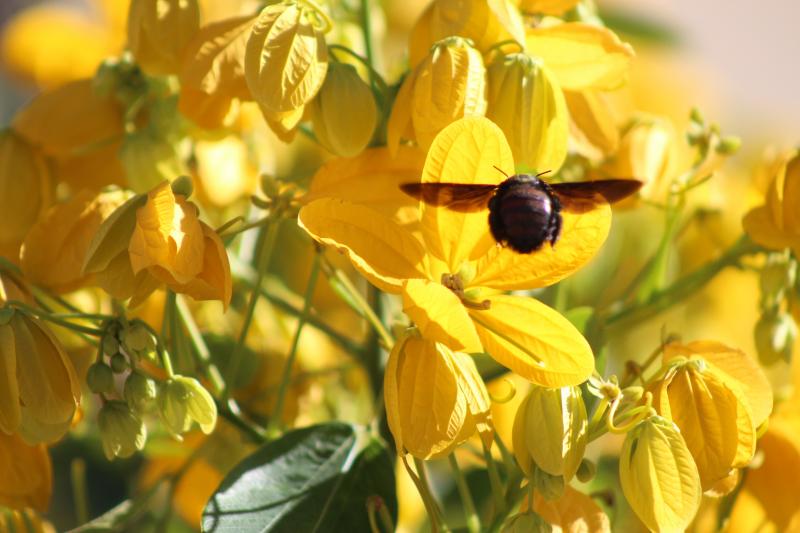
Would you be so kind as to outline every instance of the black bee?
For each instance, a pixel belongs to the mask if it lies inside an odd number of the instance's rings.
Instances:
[[[582,213],[595,209],[604,203],[614,203],[638,191],[643,182],[631,179],[611,179],[591,181],[549,184],[541,179],[544,172],[536,175],[520,174],[511,176],[498,185],[484,184],[426,183],[407,183],[399,186],[404,192],[431,205],[444,207],[459,212],[476,212],[489,207],[489,225],[493,238],[502,245],[506,245],[518,253],[526,254],[539,250],[547,241],[553,247],[559,239],[562,226],[561,212]]]

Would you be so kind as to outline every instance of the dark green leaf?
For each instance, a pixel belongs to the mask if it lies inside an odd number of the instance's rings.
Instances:
[[[397,512],[393,463],[385,445],[365,429],[341,423],[329,423],[289,432],[279,439],[265,445],[243,461],[228,474],[203,511],[203,532],[290,532],[295,533],[341,531],[357,533],[370,531],[366,504],[368,496],[381,496],[395,520]]]

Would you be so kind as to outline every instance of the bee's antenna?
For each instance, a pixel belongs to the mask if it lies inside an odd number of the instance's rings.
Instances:
[[[509,178],[508,174],[506,173],[500,168],[495,165],[493,165],[493,169],[494,168],[499,172],[505,176],[507,178]]]
[[[553,171],[551,170],[547,170],[536,174],[536,176],[537,178],[550,173]]]

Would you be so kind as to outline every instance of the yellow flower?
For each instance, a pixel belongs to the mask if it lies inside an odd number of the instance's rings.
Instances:
[[[126,199],[126,195],[120,191],[109,191],[97,195],[88,190],[84,190],[66,202],[54,206],[30,230],[24,242],[21,254],[21,266],[26,278],[33,283],[57,293],[69,292],[86,285],[90,277],[82,272],[84,258],[94,236],[103,221]]]
[[[127,32],[128,44],[139,66],[149,75],[165,75],[177,73],[185,47],[200,27],[200,14],[197,0],[132,0],[130,4]]]
[[[44,88],[52,88],[73,80],[92,75],[101,61],[106,57],[117,54],[124,44],[124,34],[120,26],[124,20],[124,9],[128,7],[126,2],[94,0],[83,4],[89,4],[89,9],[81,10],[55,2],[39,4],[25,9],[11,19],[4,29],[0,46],[2,50],[2,63],[11,73]]]
[[[413,67],[419,64],[429,52],[433,44],[442,39],[452,36],[458,36],[471,40],[481,53],[487,53],[492,46],[503,41],[515,41],[522,46],[525,41],[524,24],[519,12],[509,0],[477,0],[466,2],[459,0],[434,0],[418,19],[409,36],[409,63]]]
[[[591,160],[600,160],[617,150],[619,142],[619,131],[614,108],[608,98],[601,91],[564,91],[564,96],[568,111],[570,122],[570,139],[576,152]]]
[[[515,161],[532,169],[556,171],[560,168],[567,154],[568,129],[568,116],[564,96],[554,76],[541,61],[522,52],[505,56],[498,55],[487,69],[489,91],[487,116],[501,128],[509,141]]]
[[[370,87],[360,78],[355,67],[342,63],[332,63],[329,67],[324,83],[317,96],[310,105],[310,112],[315,135],[324,147],[335,154],[344,157],[353,157],[365,148],[371,139],[377,123],[377,107]]]
[[[444,127],[461,117],[485,115],[486,109],[486,73],[481,55],[466,39],[459,37],[449,37],[436,43],[426,57],[405,79],[396,97],[387,127],[387,145],[394,151],[402,139],[416,140],[420,147],[427,149],[434,138]]]
[[[500,363],[529,380],[548,388],[580,384],[591,374],[594,364],[591,348],[577,330],[560,314],[534,299],[495,294],[499,291],[544,287],[567,277],[592,258],[605,239],[610,225],[610,210],[608,206],[580,215],[563,214],[563,234],[555,247],[546,247],[533,254],[519,254],[495,244],[488,230],[487,213],[463,213],[422,204],[417,224],[401,224],[372,207],[360,204],[359,183],[378,190],[377,175],[364,174],[363,179],[348,180],[349,187],[333,198],[318,198],[301,209],[298,222],[317,240],[346,253],[357,269],[371,282],[385,291],[402,295],[404,310],[427,339],[445,344],[452,349],[471,353],[486,351]],[[511,151],[501,131],[486,118],[475,117],[462,119],[442,130],[429,150],[422,174],[423,182],[498,183],[505,178],[494,166],[511,175],[515,173]],[[396,205],[404,202],[397,186],[388,180],[382,183],[384,199],[374,199],[384,205]]]
[[[246,46],[245,65],[245,76],[252,95],[263,109],[272,113],[284,113],[294,111],[311,101],[322,86],[328,66],[327,49],[324,38],[322,15],[308,5],[288,0],[265,8],[256,20]]]
[[[15,509],[30,507],[41,512],[47,511],[49,505],[52,489],[52,468],[47,449],[43,444],[31,445],[26,444],[18,435],[8,435],[0,430],[0,472],[4,472],[0,479],[0,504]]]
[[[520,10],[524,13],[538,13],[548,15],[562,15],[567,11],[578,5],[579,0],[520,0],[519,5]]]
[[[629,127],[622,137],[617,151],[603,169],[608,175],[638,179],[644,182],[639,195],[654,201],[664,202],[670,185],[670,174],[674,171],[676,142],[676,134],[669,120],[664,117],[640,117]]]
[[[158,394],[158,407],[162,420],[170,431],[177,436],[187,432],[192,426],[193,422],[197,422],[203,433],[208,434],[212,432],[216,424],[217,418],[217,409],[213,399],[209,393],[196,379],[183,376],[175,375],[162,384]]]
[[[534,492],[534,503],[533,510],[543,518],[550,526],[560,527],[562,531],[572,533],[611,533],[609,518],[598,505],[593,498],[567,485],[565,489],[563,496],[556,500],[548,500],[539,492]],[[529,497],[523,500],[522,511],[529,509]]]
[[[620,456],[620,480],[625,497],[637,515],[650,530],[676,532],[685,530],[693,519],[701,503],[702,493],[697,468],[677,426],[664,418],[653,416],[640,423],[627,433]]]
[[[45,160],[38,151],[13,132],[7,130],[0,133],[0,211],[3,215],[0,225],[0,250],[9,249],[9,259],[16,260],[16,251],[31,227],[50,205],[53,195],[53,186]]]
[[[742,352],[712,341],[696,341],[686,345],[670,344],[664,349],[664,364],[668,366],[667,374],[654,385],[654,406],[659,413],[677,424],[698,469],[703,490],[719,489],[714,485],[725,481],[733,469],[748,465],[755,452],[756,430],[768,417],[772,408],[772,391],[766,378],[757,363]]]
[[[451,452],[456,446],[469,438],[477,431],[491,439],[490,403],[487,391],[473,360],[469,355],[452,351],[444,345],[421,338],[418,334],[412,333],[397,341],[389,357],[384,376],[384,393],[388,425],[395,439],[396,447],[399,454],[409,453],[417,458],[426,459],[444,456]]]
[[[252,100],[245,76],[245,52],[247,40],[256,18],[254,14],[212,23],[201,28],[187,47],[183,64],[180,73],[180,91],[178,105],[180,112],[204,129],[215,129],[230,125],[238,109],[238,101]]]
[[[770,249],[780,250],[791,247],[795,255],[800,255],[800,155],[795,151],[779,169],[769,188],[765,204],[755,208],[748,212],[743,221],[744,229],[755,242]]]
[[[154,188],[146,195],[136,195],[118,208],[105,220],[95,235],[84,261],[83,272],[97,274],[96,279],[100,286],[117,298],[133,298],[130,306],[135,307],[163,282],[176,292],[186,294],[198,300],[219,299],[227,307],[232,294],[230,267],[224,245],[215,231],[198,219],[197,207],[186,200],[184,195],[174,192],[169,183],[165,181]],[[180,187],[183,180],[177,180],[172,186]]]
[[[7,307],[3,311],[0,326],[0,431],[9,434],[18,433],[27,443],[54,442],[63,436],[69,428],[80,400],[80,385],[72,362],[65,353],[58,340],[39,320],[20,311],[14,311]]]
[[[513,450],[520,468],[529,476],[533,475],[533,465],[553,476],[563,476],[565,482],[569,483],[577,471],[583,457],[587,441],[588,422],[585,405],[579,388],[574,386],[555,389],[534,387],[519,407],[515,418],[513,430]]]

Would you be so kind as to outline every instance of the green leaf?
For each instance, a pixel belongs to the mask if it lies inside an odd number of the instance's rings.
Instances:
[[[394,472],[391,456],[382,441],[364,428],[340,423],[328,423],[289,432],[279,439],[267,444],[245,459],[228,474],[204,509],[202,529],[207,532],[290,532],[294,533],[340,531],[351,533],[370,532],[367,510],[367,498],[376,495],[381,497],[395,521],[397,514]]]

